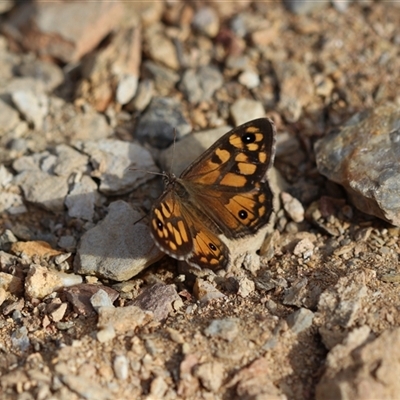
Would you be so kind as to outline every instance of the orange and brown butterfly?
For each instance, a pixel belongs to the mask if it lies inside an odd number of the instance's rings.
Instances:
[[[187,168],[178,178],[172,174],[165,174],[166,184],[165,191],[153,206],[151,214],[151,233],[157,246],[164,252],[175,259],[184,260],[192,266],[201,268],[218,269],[227,267],[230,260],[230,252],[221,235],[231,240],[253,234],[268,223],[272,212],[273,195],[265,176],[274,159],[276,130],[273,122],[266,118],[260,118],[246,123],[226,133]]]

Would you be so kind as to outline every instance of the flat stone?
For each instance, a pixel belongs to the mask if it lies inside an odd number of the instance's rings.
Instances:
[[[245,70],[239,75],[238,80],[240,83],[249,89],[253,89],[259,86],[260,84],[260,78],[257,72],[250,70]]]
[[[80,218],[87,221],[92,221],[94,214],[95,206],[99,199],[99,195],[97,191],[97,184],[93,180],[93,179],[86,175],[84,175],[79,182],[75,182],[72,187],[65,200],[65,204],[68,210],[68,215],[73,218]]]
[[[155,90],[159,95],[164,96],[168,96],[170,92],[180,80],[180,75],[176,72],[168,68],[151,61],[152,60],[146,60],[143,64],[143,77],[147,79],[151,79],[154,83]]]
[[[95,310],[99,308],[100,307],[109,307],[113,306],[113,302],[108,294],[105,290],[101,289],[100,289],[91,296],[90,301],[91,304]]]
[[[13,174],[2,164],[0,164],[0,185],[3,189],[4,188],[8,187],[10,183],[11,183],[13,178]]]
[[[89,2],[83,3],[68,2],[54,3],[45,2],[36,4],[30,3],[21,4],[7,21],[8,28],[7,32],[12,35],[13,39],[20,43],[25,49],[39,53],[43,57],[52,57],[61,60],[66,63],[78,61],[82,56],[95,48],[105,36],[118,26],[120,20],[123,15],[123,5],[118,1],[98,4]]]
[[[202,101],[210,101],[213,97],[214,93],[223,85],[223,76],[217,68],[210,66],[202,66],[197,70],[193,69],[189,69],[184,72],[180,85],[181,90],[185,93],[190,103],[198,103]]]
[[[50,317],[53,322],[57,322],[61,321],[64,317],[67,310],[68,303],[61,303],[61,304],[54,308],[50,311],[48,313]]]
[[[27,156],[23,156],[15,160],[12,166],[15,171],[20,172],[45,172],[40,170],[44,159],[50,156],[50,153],[46,151],[39,153],[35,153],[31,155]]]
[[[363,302],[367,299],[368,293],[368,288],[366,284],[366,275],[362,270],[361,272],[351,273],[347,276],[340,278],[335,286],[327,289],[321,294],[318,304],[318,312],[323,314],[333,328],[335,326],[340,326],[344,328],[351,328],[356,323],[357,319],[363,311]]]
[[[386,399],[397,398],[400,388],[399,376],[400,372],[399,362],[400,358],[400,331],[398,327],[385,331],[376,338],[372,335],[368,326],[362,326],[349,333],[343,343],[336,346],[329,352],[325,365],[325,372],[316,388],[316,400],[327,399],[327,394],[334,393],[334,398],[339,400],[352,399],[358,400],[367,399]]]
[[[304,308],[300,308],[300,309],[289,315],[287,319],[288,325],[291,329],[293,333],[298,334],[310,328],[312,325],[314,314],[313,312],[309,310]]]
[[[168,389],[168,385],[163,377],[159,376],[156,376],[152,381],[150,385],[150,394],[153,398],[158,399],[164,398],[164,396]]]
[[[248,297],[250,294],[254,293],[255,289],[255,285],[254,281],[251,280],[246,277],[243,277],[237,280],[239,285],[238,290],[238,295],[239,295],[244,298]]]
[[[208,327],[204,331],[205,335],[211,337],[215,337],[223,339],[229,342],[233,341],[239,333],[239,326],[240,324],[238,319],[234,318],[227,318],[223,319],[217,319],[212,321]]]
[[[303,306],[303,302],[307,292],[307,288],[308,280],[307,278],[302,278],[304,279],[299,279],[293,283],[293,284],[290,288],[285,290],[285,296],[284,294],[283,304],[288,305],[293,305],[299,307]]]
[[[23,292],[23,283],[22,279],[18,277],[4,272],[0,272],[0,288],[3,289],[11,294],[17,295],[21,295]]]
[[[72,147],[64,144],[59,144],[61,145],[56,146],[54,150],[55,155],[57,158],[53,170],[54,173],[59,176],[65,176],[69,177],[73,173],[83,173],[88,172],[89,168],[89,157],[85,154],[83,154]]]
[[[211,7],[203,6],[197,10],[197,11],[194,15],[192,23],[193,27],[200,32],[212,38],[218,34],[220,28],[220,24],[219,17],[215,9]]]
[[[25,352],[23,351],[29,350],[28,349],[30,345],[30,340],[28,336],[28,331],[26,327],[22,326],[17,328],[12,332],[11,337],[11,342],[14,348],[18,351]]]
[[[33,299],[42,299],[55,291],[67,286],[71,286],[82,283],[82,277],[74,274],[68,274],[49,268],[44,267],[37,265],[31,265],[25,281],[25,293],[28,298]]]
[[[27,121],[28,123],[32,124],[34,129],[39,130],[43,129],[44,119],[48,112],[48,101],[47,96],[43,93],[34,93],[28,90],[24,92],[23,90],[12,92],[11,97],[13,102],[17,108]]]
[[[226,297],[226,296],[213,285],[209,282],[199,278],[197,278],[195,284],[193,288],[193,292],[196,299],[200,301],[201,304],[208,304],[210,301]]]
[[[4,133],[8,132],[12,130],[19,124],[20,120],[18,112],[4,101],[0,99],[0,138]]]
[[[47,210],[55,212],[63,211],[65,198],[68,192],[68,183],[66,177],[53,176],[41,171],[24,171],[17,175],[14,180],[15,184],[17,184],[22,188],[26,201],[41,207]]]
[[[316,160],[319,172],[345,188],[353,204],[360,210],[385,220],[396,226],[400,226],[400,163],[400,107],[392,104],[386,104],[357,114],[351,118],[341,130],[326,136],[315,144]]]
[[[134,135],[139,141],[148,143],[157,148],[165,148],[173,142],[176,132],[176,137],[179,138],[191,132],[192,128],[189,122],[185,117],[180,103],[176,99],[159,97],[157,98],[153,98],[149,106],[138,122]]]
[[[20,257],[27,258],[32,260],[34,258],[39,257],[45,260],[50,260],[48,259],[64,254],[59,250],[55,249],[54,250],[50,244],[44,241],[40,241],[19,241],[12,244],[11,248],[11,252]]]
[[[67,374],[60,374],[59,378],[72,392],[76,393],[83,398],[89,400],[112,400],[114,396],[112,395],[111,391],[101,385],[94,380],[87,377],[79,376],[73,374],[69,370]]]
[[[71,117],[63,121],[64,116],[62,111],[57,113],[57,118],[61,119],[65,134],[71,141],[81,141],[98,140],[111,136],[112,130],[107,121],[105,116],[92,109],[88,109],[83,113],[76,113]],[[61,122],[57,120],[53,122],[56,127]]]
[[[63,289],[62,294],[73,307],[74,311],[80,315],[89,316],[95,313],[95,307],[112,306],[112,304],[119,296],[118,292],[107,286],[91,284],[81,283]],[[103,293],[98,297],[94,296],[100,291]],[[103,298],[107,295],[107,299]]]
[[[176,304],[183,304],[178,294],[174,285],[156,284],[143,290],[140,295],[133,300],[132,304],[141,308],[141,309],[153,312],[154,318],[157,321],[161,321],[166,319],[170,313],[176,309]]]
[[[80,273],[90,275],[95,275],[119,281],[128,280],[156,261],[163,256],[154,243],[150,235],[149,227],[144,221],[138,222],[142,217],[138,212],[134,210],[126,203],[122,201],[116,201],[110,204],[108,213],[104,220],[88,231],[82,236],[74,262],[75,270]]]
[[[173,43],[170,38],[166,36],[162,30],[160,25],[154,24],[151,29],[147,29],[144,35],[145,45],[146,51],[150,59],[165,66],[174,70],[178,70],[180,66],[177,55],[176,49]]]
[[[27,209],[24,203],[23,197],[20,195],[12,192],[8,192],[3,189],[0,193],[0,212],[7,212],[8,214],[15,215],[25,213]]]
[[[230,113],[233,119],[236,126],[238,126],[246,122],[253,120],[253,119],[265,117],[265,111],[263,106],[261,102],[255,100],[244,98],[242,98],[235,101],[232,105],[230,109]]]
[[[77,144],[78,148],[89,156],[94,169],[91,175],[101,180],[99,189],[101,193],[112,195],[128,193],[153,177],[149,172],[155,172],[159,170],[156,167],[149,151],[137,144],[113,139],[106,139],[97,141],[88,141]]]

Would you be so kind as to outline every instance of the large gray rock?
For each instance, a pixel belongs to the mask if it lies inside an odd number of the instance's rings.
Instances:
[[[75,270],[79,273],[89,275],[95,275],[119,281],[127,280],[134,276],[163,256],[154,243],[150,235],[149,228],[145,221],[140,221],[141,217],[140,213],[131,208],[127,203],[120,200],[110,204],[108,214],[105,219],[82,236],[74,263]]]
[[[315,148],[317,165],[319,172],[331,180],[344,186],[354,205],[363,212],[374,215],[387,221],[394,225],[400,226],[400,107],[392,104],[388,104],[357,114],[349,120],[342,130],[326,136],[317,142]]]

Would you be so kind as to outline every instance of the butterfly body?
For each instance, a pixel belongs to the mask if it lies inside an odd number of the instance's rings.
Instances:
[[[273,161],[275,149],[275,129],[271,120],[262,118],[244,124],[234,129],[223,136],[184,171],[179,178],[171,174],[166,174],[166,189],[152,209],[151,230],[155,242],[162,251],[177,259],[186,261],[193,266],[214,269],[224,268],[228,265],[230,256],[229,249],[221,238],[221,234],[229,239],[235,239],[256,233],[258,229],[268,223],[272,210],[272,193],[265,176]]]

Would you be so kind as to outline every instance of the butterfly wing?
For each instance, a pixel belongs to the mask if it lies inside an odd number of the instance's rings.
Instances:
[[[228,132],[217,141],[182,173],[180,178],[185,181],[189,181],[194,184],[201,184],[214,187],[218,190],[222,189],[226,189],[230,191],[244,192],[252,189],[255,182],[261,181],[264,177],[266,172],[272,165],[275,153],[275,127],[273,122],[266,118],[260,118],[244,124]]]
[[[217,226],[219,231],[229,238],[235,238],[254,233],[261,227],[268,223],[272,210],[273,195],[265,176],[273,161],[275,152],[275,128],[273,122],[266,118],[262,118],[244,124],[232,130],[223,136],[187,169],[182,174],[180,180],[189,194],[188,199],[193,207],[203,211]]]
[[[193,241],[188,224],[183,215],[183,205],[179,198],[175,195],[173,191],[167,190],[152,208],[151,231],[152,236],[159,248],[167,254],[177,259],[184,260],[193,251]]]
[[[189,257],[186,260],[190,265],[201,268],[207,268],[215,270],[224,268],[228,265],[229,259],[229,251],[227,247],[215,233],[204,224],[202,222],[197,216],[191,214],[187,215],[193,241],[193,250]]]
[[[167,254],[174,258],[187,261],[190,265],[201,268],[219,269],[226,267],[229,260],[229,252],[227,247],[207,225],[202,223],[203,219],[187,207],[173,190],[168,190],[153,207],[151,225],[151,233],[155,242],[159,248]]]
[[[228,239],[233,239],[256,233],[255,232],[268,223],[273,209],[273,195],[268,182],[256,182],[251,190],[243,192],[231,191],[226,189],[216,190],[213,188],[209,188],[205,191],[196,185],[191,188],[194,194],[195,204],[200,204],[209,219],[215,222],[219,231],[223,233]]]

